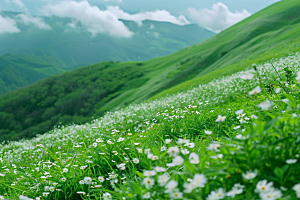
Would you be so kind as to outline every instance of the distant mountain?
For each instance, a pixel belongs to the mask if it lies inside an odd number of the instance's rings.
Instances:
[[[81,26],[80,22],[77,26],[76,30],[67,29],[67,24],[73,21],[69,18],[61,18],[53,16],[49,17],[41,17],[43,21],[51,26],[52,30],[42,30],[30,25],[26,25],[17,20],[17,25],[21,32],[10,34],[0,34],[0,55],[11,54],[10,56],[6,56],[5,59],[12,66],[16,64],[14,71],[19,74],[18,68],[35,68],[28,65],[22,67],[23,61],[19,62],[12,57],[15,55],[23,59],[32,61],[35,66],[35,60],[43,61],[46,68],[40,72],[46,76],[34,75],[32,80],[23,80],[20,76],[18,80],[7,82],[2,79],[2,85],[0,82],[0,94],[36,81],[43,77],[49,77],[57,72],[59,73],[82,66],[105,61],[143,61],[170,54],[211,37],[216,34],[194,24],[181,26],[166,22],[148,21],[150,20],[143,21],[143,26],[138,26],[134,21],[120,20],[135,34],[130,38],[118,38],[110,36],[106,34],[99,34],[94,37]],[[19,13],[2,11],[0,14],[4,17],[9,17],[16,20]],[[53,66],[53,70],[49,70],[49,66]]]
[[[145,61],[136,62],[104,62],[80,68],[41,80],[30,86],[16,90],[0,96],[0,140],[15,140],[25,137],[29,138],[37,134],[41,134],[52,129],[54,125],[76,123],[84,123],[102,115],[107,111],[112,111],[132,103],[138,103],[144,100],[174,93],[211,80],[222,76],[231,74],[244,69],[254,63],[259,63],[299,50],[300,44],[300,0],[286,0],[278,2],[220,33],[204,41],[169,55]]]

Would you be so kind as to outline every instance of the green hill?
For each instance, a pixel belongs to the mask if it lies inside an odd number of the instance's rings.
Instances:
[[[33,83],[37,81],[45,78],[50,76],[60,74],[66,71],[65,69],[57,67],[55,66],[64,66],[60,61],[53,58],[47,57],[40,57],[25,55],[27,56],[21,55],[16,55],[6,54],[0,57],[0,95],[10,91]]]
[[[46,77],[57,74],[83,66],[105,61],[143,61],[170,54],[211,37],[216,34],[194,24],[181,26],[166,22],[159,22],[147,20],[143,22],[143,26],[138,26],[134,21],[120,20],[135,34],[130,38],[120,38],[114,37],[104,34],[99,34],[93,37],[84,28],[81,24],[78,24],[77,30],[72,30],[66,31],[67,24],[73,21],[69,18],[52,17],[42,17],[44,22],[51,26],[52,30],[41,30],[30,25],[25,25],[16,19],[17,25],[21,32],[12,34],[0,34],[0,55],[11,54],[11,56],[5,56],[5,60],[9,63],[10,68],[18,74],[23,73],[22,71],[35,71],[36,67],[30,65],[44,65],[44,67],[40,66],[37,72],[43,74],[42,76],[33,72],[32,79],[30,79],[12,74],[8,77],[9,81],[3,79],[0,84],[0,95],[4,93],[29,84]],[[20,13],[2,11],[0,14],[5,17],[9,17],[15,19]],[[1,67],[8,68],[7,63],[0,63]],[[16,59],[12,55],[17,57]]]
[[[81,123],[101,115],[108,110],[114,110],[130,103],[136,103],[148,99],[179,91],[201,83],[205,83],[217,77],[231,74],[244,69],[253,63],[261,63],[265,61],[299,49],[300,13],[299,15],[300,2],[295,0],[288,0],[279,2],[257,13],[245,20],[205,41],[167,56],[158,58],[143,62],[103,63],[85,67],[40,81],[34,85],[8,93],[0,97],[0,139],[17,139],[23,137],[31,137],[37,134],[41,134],[51,129],[56,124]],[[177,87],[163,91],[173,86]]]

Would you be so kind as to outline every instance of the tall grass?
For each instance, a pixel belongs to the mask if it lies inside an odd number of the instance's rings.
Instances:
[[[34,139],[15,142],[3,142],[0,146],[0,194],[2,199],[168,199],[294,199],[300,196],[299,131],[299,82],[300,76],[296,74],[299,69],[300,53],[295,54],[252,67],[227,77],[221,77],[210,82],[180,93],[155,100],[133,105],[110,113],[85,125],[59,126],[52,131],[38,136]]]

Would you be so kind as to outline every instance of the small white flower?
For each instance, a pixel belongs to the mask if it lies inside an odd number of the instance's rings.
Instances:
[[[142,198],[145,199],[150,199],[151,197],[151,196],[150,192],[148,192],[144,194]]]
[[[237,115],[243,114],[244,110],[242,109],[235,112]]]
[[[138,164],[139,163],[139,159],[138,158],[134,158],[133,161],[133,163]]]
[[[297,192],[300,192],[300,183],[299,183],[295,185],[294,185],[292,189]]]
[[[127,164],[123,163],[122,163],[117,165],[116,164],[117,168],[122,168]]]
[[[271,189],[265,192],[262,192],[259,194],[262,200],[274,200],[278,199],[282,197],[282,195],[281,191],[273,188],[271,188]]]
[[[175,147],[170,147],[167,152],[168,153],[170,154],[170,157],[174,157],[179,154],[179,149],[176,145]]]
[[[252,114],[250,118],[253,119],[258,119],[258,117],[256,115]]]
[[[256,171],[252,172],[254,171],[247,171],[247,172],[242,174],[243,178],[247,180],[251,180],[255,178],[257,176],[257,172]]]
[[[160,186],[164,186],[168,181],[169,180],[169,176],[165,173],[165,174],[158,176],[158,182]]]
[[[244,80],[249,80],[253,78],[254,76],[254,74],[243,74],[245,75],[241,75],[240,78]]]
[[[171,140],[172,139],[166,139],[165,142],[166,144],[170,144]]]
[[[211,143],[207,149],[208,150],[212,150],[219,151],[219,148],[222,146],[218,143],[212,143],[212,145]]]
[[[166,170],[166,168],[157,166],[158,167],[154,167],[154,170],[157,172],[165,172]]]
[[[145,149],[144,152],[145,154],[149,154],[150,153],[150,149]]]
[[[195,153],[194,152],[190,154],[189,158],[189,162],[193,164],[198,164],[199,162],[199,156]]]
[[[227,192],[227,194],[225,195],[232,197],[230,198],[234,198],[237,194],[241,194],[243,191],[243,189],[241,189],[233,187],[231,191]]]
[[[271,103],[269,100],[265,100],[267,101],[261,103],[257,105],[259,107],[263,110],[269,110],[272,104]]]
[[[147,170],[143,172],[143,175],[146,176],[154,176],[156,173],[156,171],[152,170]]]
[[[199,173],[195,174],[192,182],[197,186],[195,187],[205,187],[206,182],[207,184],[207,180],[206,177],[202,174],[197,174]]]
[[[92,183],[92,179],[89,177],[85,177],[84,180],[85,184],[91,184]]]
[[[194,148],[195,146],[195,144],[193,143],[188,143],[183,146],[186,146],[190,148]]]
[[[276,95],[277,94],[280,92],[281,88],[276,88],[275,91]]]
[[[158,160],[160,158],[158,156],[154,155],[153,155],[151,159],[154,160]]]
[[[297,159],[289,159],[285,161],[287,162],[285,163],[290,164],[295,164],[297,161]]]
[[[149,189],[154,185],[154,180],[149,177],[147,177],[143,179],[143,182],[146,188]]]
[[[102,142],[104,141],[100,138],[99,138],[95,140],[97,141],[95,142],[99,142],[97,143]]]
[[[218,119],[217,117],[216,122],[221,122],[225,121],[226,117],[227,116],[218,115]]]
[[[223,199],[224,198],[226,194],[224,189],[222,188],[217,189],[219,190],[213,191],[212,191],[210,195],[212,195],[208,197],[210,197],[210,200],[215,199],[216,200]]]
[[[184,156],[185,155],[189,154],[189,151],[186,149],[182,149],[181,152]]]
[[[104,182],[105,180],[103,176],[99,176],[98,179],[100,182]]]
[[[164,146],[162,146],[161,149],[161,151],[164,151],[168,149]]]
[[[204,130],[205,134],[210,135],[212,134],[212,131],[206,130]]]
[[[103,196],[104,200],[107,200],[111,199],[111,194],[107,192],[103,194]]]
[[[179,144],[186,144],[190,142],[190,140],[188,139],[183,139],[179,138],[177,142]]]
[[[50,192],[44,192],[43,195],[45,197],[47,197],[49,193]]]
[[[175,156],[177,157],[173,158],[173,162],[172,163],[176,166],[181,166],[183,163],[184,159],[180,156]]]
[[[253,90],[249,92],[249,95],[253,95],[254,94],[255,95],[261,92],[261,90],[260,86],[257,86],[257,87],[253,89]]]
[[[187,193],[191,193],[197,186],[193,181],[189,183],[184,183],[184,185],[183,185],[185,189],[184,192]]]
[[[152,159],[154,155],[155,154],[149,153],[148,152],[147,157],[148,159]]]
[[[169,194],[172,199],[181,199],[183,197],[183,193],[178,190],[179,189],[174,189],[174,191]]]
[[[51,191],[52,193],[55,189],[55,187],[51,186],[49,188],[50,193]]]
[[[263,193],[271,190],[272,188],[273,182],[271,182],[267,183],[267,180],[261,180],[263,181],[259,181],[256,186],[256,191],[259,191],[257,192]]]
[[[165,193],[169,193],[178,186],[178,182],[174,180],[171,180],[170,183],[169,181],[165,187],[166,188]]]
[[[81,184],[84,184],[84,180],[81,180],[80,179],[79,184],[83,185]]]
[[[68,170],[69,169],[65,168],[63,170],[64,173],[68,172]]]

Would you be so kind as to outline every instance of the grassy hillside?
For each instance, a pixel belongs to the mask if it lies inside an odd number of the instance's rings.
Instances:
[[[167,89],[151,98],[154,99],[164,95],[171,94],[184,90],[202,83],[206,83],[215,78],[228,75],[244,69],[248,66],[254,63],[260,64],[267,60],[281,56],[286,56],[291,52],[300,50],[300,20],[300,2],[296,0],[287,0],[278,2],[262,10],[250,17],[209,39],[185,49],[173,55],[186,54],[186,58],[193,63],[181,73],[178,74],[178,78],[182,77],[195,78],[191,80],[180,84],[175,87]],[[167,86],[174,86],[179,82],[175,81]]]
[[[167,200],[171,199],[224,200],[294,200],[300,197],[300,140],[299,110],[300,88],[300,52],[273,62],[276,72],[270,63],[257,66],[257,71],[250,69],[228,77],[220,78],[202,86],[179,94],[146,103],[131,105],[118,111],[110,113],[87,124],[58,127],[46,134],[37,136],[33,139],[0,144],[0,199],[52,200],[75,199],[73,200],[152,199]]]
[[[240,71],[254,63],[261,63],[273,57],[278,57],[292,51],[299,49],[299,28],[300,16],[298,12],[300,1],[290,0],[279,2],[263,10],[223,32],[205,41],[170,55],[142,62],[110,63],[106,71],[120,69],[120,72],[127,67],[140,70],[141,74],[136,77],[124,77],[118,81],[118,76],[112,73],[107,80],[107,74],[101,72],[106,63],[102,63],[78,69],[80,73],[76,70],[60,76],[49,78],[29,87],[9,93],[0,97],[0,113],[4,116],[1,120],[2,127],[0,131],[2,139],[17,139],[21,137],[28,137],[46,132],[55,124],[62,122],[66,124],[74,122],[79,123],[98,116],[109,110],[115,110],[131,103],[137,103],[152,97],[156,98],[167,93],[174,93],[201,83],[205,83],[215,78]],[[45,100],[52,95],[51,89],[54,83],[62,86],[54,100],[49,101],[53,104],[44,105]],[[67,106],[71,100],[75,98],[76,111],[65,112],[63,107],[72,108]],[[24,105],[32,106],[29,110],[23,109],[14,109],[22,99]],[[166,89],[188,80],[177,88],[168,90],[154,97],[154,95]],[[89,89],[85,93],[84,88],[88,85],[96,89]],[[43,121],[41,117],[45,113],[51,113],[43,119],[48,122]],[[103,83],[105,89],[100,91],[96,88],[101,87]],[[114,89],[107,92],[107,84]],[[95,73],[90,76],[80,76],[80,74],[88,74]],[[71,91],[65,88],[74,88]],[[36,93],[41,93],[37,98]],[[62,80],[66,84],[60,84]],[[60,80],[55,82],[49,80]]]

